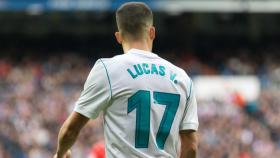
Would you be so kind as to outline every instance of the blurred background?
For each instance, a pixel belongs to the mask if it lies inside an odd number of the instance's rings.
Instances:
[[[147,0],[146,3],[154,10],[157,33],[154,48],[154,52],[184,69],[192,78],[195,84],[200,124],[199,133],[200,137],[199,158],[280,158],[280,152],[280,15],[280,1],[276,0]],[[122,53],[121,47],[116,43],[113,34],[116,30],[114,12],[125,0],[0,0],[0,158],[50,158],[55,151],[58,131],[61,125],[71,111],[83,87],[84,82],[90,70],[97,59],[103,57],[111,57]],[[102,158],[103,146],[103,139],[102,118],[90,122],[82,132],[72,151],[74,158]]]

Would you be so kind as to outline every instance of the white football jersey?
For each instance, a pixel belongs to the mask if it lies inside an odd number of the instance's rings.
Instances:
[[[125,54],[116,56],[112,58],[100,59],[96,62],[89,75],[85,83],[83,92],[77,102],[74,111],[94,120],[102,111],[104,116],[104,128],[106,148],[106,158],[179,158],[180,144],[179,130],[189,130],[187,129],[198,130],[197,104],[193,90],[192,81],[182,69],[161,58],[154,53],[136,49],[131,49]]]

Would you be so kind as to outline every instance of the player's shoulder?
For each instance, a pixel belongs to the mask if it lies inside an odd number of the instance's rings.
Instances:
[[[115,62],[119,62],[121,60],[125,59],[125,54],[119,54],[121,55],[116,55],[112,57],[108,58],[100,58],[96,61],[98,62],[102,62],[104,63],[107,62],[105,63]]]
[[[113,68],[119,67],[123,65],[123,64],[127,62],[124,61],[128,60],[128,56],[126,54],[122,54],[120,55],[116,55],[112,57],[108,58],[101,58],[96,61],[98,63],[99,63],[108,68],[108,67]]]
[[[160,57],[163,63],[165,63],[169,67],[171,71],[174,71],[171,73],[174,73],[187,85],[191,84],[192,82],[191,78],[189,76],[185,70],[178,66],[165,59],[161,57]]]
[[[177,80],[181,81],[186,89],[188,95],[189,95],[191,90],[192,84],[192,80],[185,70],[178,66],[165,59],[162,59],[163,61],[170,65],[168,66],[171,67],[172,71],[175,71],[170,74],[176,74],[174,75],[178,77],[176,77],[177,79]]]
[[[164,62],[167,66],[168,64],[168,68],[169,67],[181,75],[188,77],[188,75],[185,70],[180,67],[165,59],[161,57],[160,57],[163,63]]]

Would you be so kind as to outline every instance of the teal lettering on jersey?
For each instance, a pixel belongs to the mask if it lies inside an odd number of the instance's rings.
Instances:
[[[161,76],[165,76],[165,67],[163,66],[159,66],[159,73]]]
[[[135,79],[135,78],[139,76],[137,74],[133,74],[133,72],[129,69],[127,69],[128,73],[130,74],[133,79]]]
[[[133,79],[137,78],[139,76],[152,74],[155,75],[165,76],[166,72],[165,73],[166,69],[164,66],[160,65],[159,66],[155,64],[152,64],[143,63],[139,64],[133,65],[133,68],[132,69],[128,68],[127,70],[130,75]]]
[[[130,97],[128,99],[128,103],[127,114],[128,114],[133,111],[136,110],[136,117],[135,140],[135,147],[138,148],[148,148],[149,143],[150,123],[150,111],[151,107],[153,104],[151,104],[151,100],[150,91],[140,90],[134,94]],[[178,94],[169,93],[161,92],[154,91],[153,94],[154,104],[158,105],[165,105],[165,110],[161,121],[160,126],[156,135],[156,142],[159,149],[164,149],[165,144],[168,137],[170,133],[174,119],[178,109],[180,101],[180,95]]]
[[[138,66],[134,65],[133,66],[135,70],[138,75],[143,75],[143,70],[140,64],[138,64],[136,65]]]
[[[157,92],[155,91],[153,95],[154,95],[154,99],[158,104],[159,105],[165,105],[165,111],[157,134],[156,139],[157,144],[160,149],[164,149],[164,146],[171,129],[177,110],[179,106],[180,99],[180,95],[178,94],[167,93],[161,92]]]
[[[149,69],[148,70],[149,66],[147,63],[143,63],[142,66],[145,74],[150,74],[150,70]]]
[[[140,90],[138,91],[128,99],[128,104],[127,115],[135,109],[136,111],[136,124],[135,143],[135,147],[138,148],[148,148],[149,139],[150,125],[150,110],[151,106],[150,99],[150,91]]]
[[[175,81],[175,77],[178,75],[176,74],[171,71],[170,72],[170,79],[171,81]]]
[[[158,71],[155,64],[152,64],[151,70],[151,74],[158,74]]]

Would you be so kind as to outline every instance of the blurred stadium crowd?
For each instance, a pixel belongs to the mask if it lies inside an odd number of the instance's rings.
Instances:
[[[185,69],[187,73],[194,77],[197,75],[254,75],[258,76],[262,84],[262,90],[259,99],[253,103],[239,102],[232,98],[224,98],[209,100],[198,100],[200,126],[199,131],[200,138],[199,153],[200,158],[280,158],[280,93],[279,89],[280,77],[280,64],[278,56],[273,53],[259,52],[255,55],[248,53],[246,49],[232,50],[234,55],[227,55],[229,50],[222,52],[210,53],[203,60],[193,53],[182,51],[175,53],[176,51],[168,51],[158,54]],[[60,126],[67,116],[72,110],[76,100],[79,96],[86,78],[96,58],[91,59],[78,54],[78,53],[71,54],[63,53],[64,54],[49,55],[45,58],[39,58],[29,55],[18,58],[7,56],[0,56],[0,158],[42,158],[51,157],[55,149],[58,131]],[[91,149],[92,145],[103,140],[102,118],[90,122],[82,132],[78,140],[73,148],[73,157],[85,158],[90,157]]]

